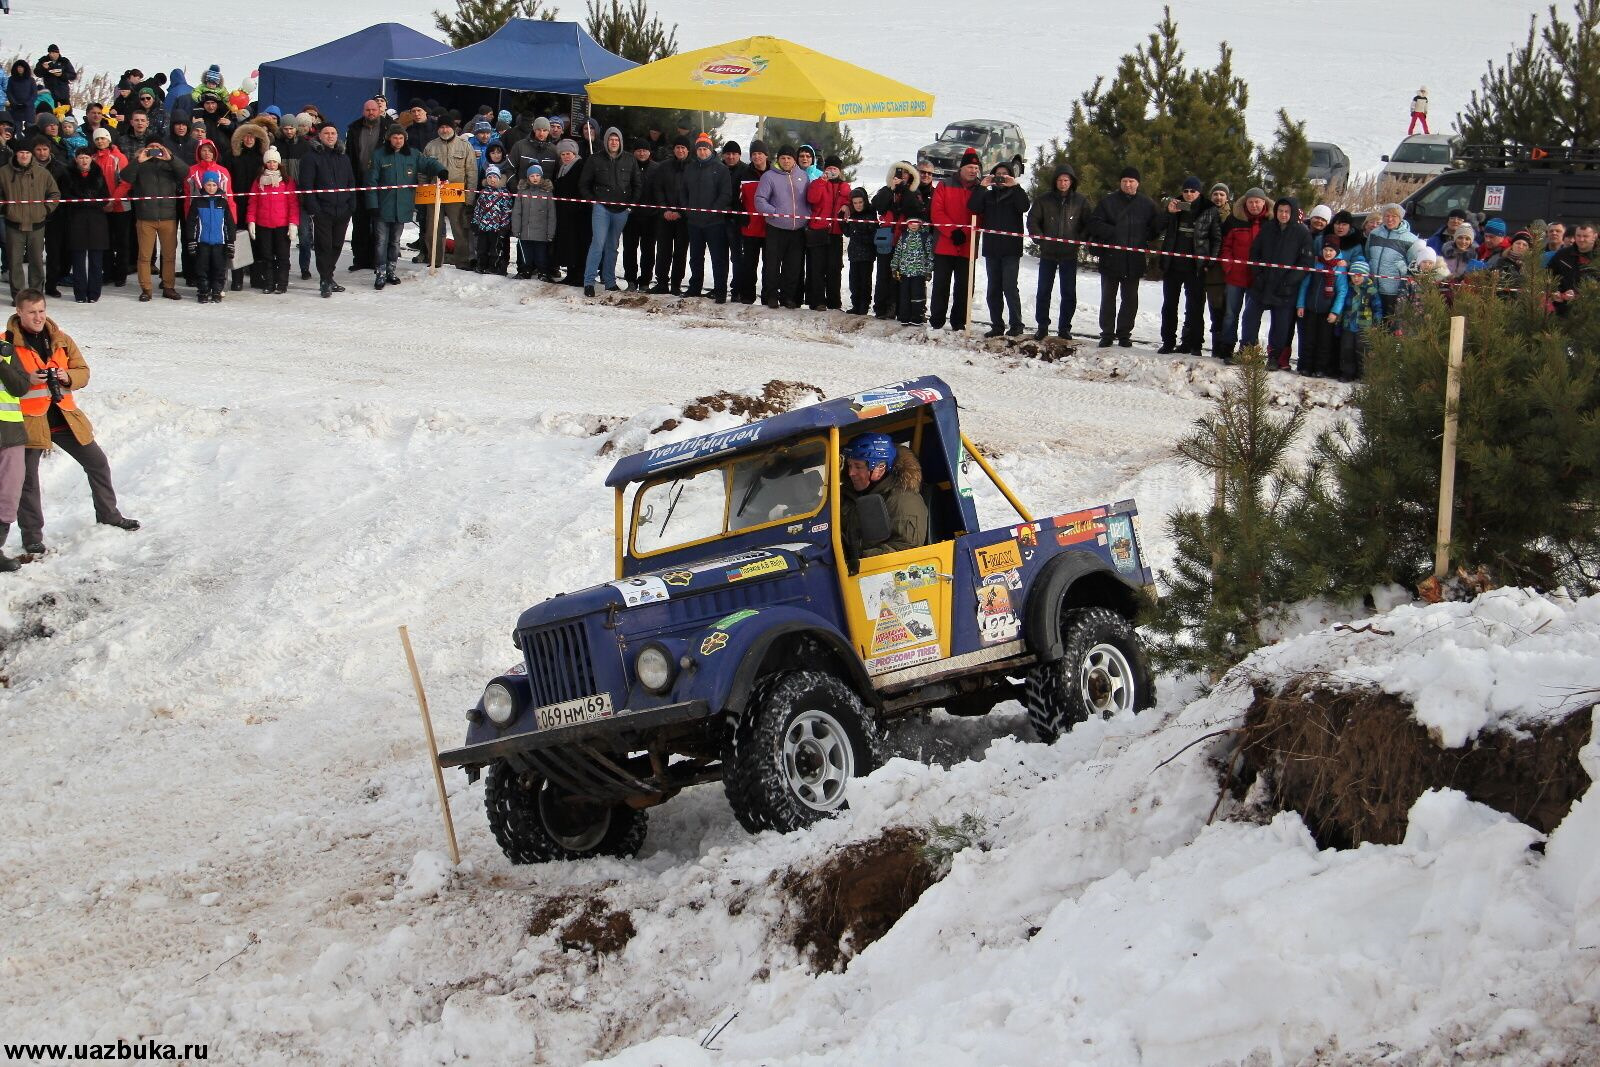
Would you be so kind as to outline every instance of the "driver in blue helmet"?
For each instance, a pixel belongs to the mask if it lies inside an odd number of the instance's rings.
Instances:
[[[868,432],[853,437],[842,449],[845,465],[842,493],[842,536],[847,552],[858,558],[885,554],[926,545],[929,522],[927,506],[921,495],[922,473],[919,461],[909,449],[896,446],[887,434]],[[889,517],[891,533],[887,540],[870,544],[862,543],[856,517],[855,500],[868,494],[883,496]]]

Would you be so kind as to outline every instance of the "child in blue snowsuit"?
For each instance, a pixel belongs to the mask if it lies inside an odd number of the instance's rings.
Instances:
[[[199,303],[221,302],[223,289],[227,283],[236,235],[236,228],[228,197],[221,192],[222,177],[220,171],[208,170],[202,174],[201,194],[191,198],[184,224],[184,244],[193,259]]]

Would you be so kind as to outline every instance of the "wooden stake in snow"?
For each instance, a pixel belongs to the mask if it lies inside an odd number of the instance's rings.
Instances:
[[[430,264],[429,271],[430,277],[437,274],[442,256],[442,249],[440,238],[442,231],[441,220],[444,183],[443,178],[439,176],[436,180],[434,195],[432,218],[432,239],[430,245]],[[462,238],[458,232],[454,237],[458,241]],[[420,681],[418,685],[419,699],[421,694]]]
[[[410,640],[407,626],[401,625],[398,630],[408,663],[422,718],[430,759],[449,843],[453,865],[459,866],[460,858],[454,827],[439,763],[437,746],[422,682]]]
[[[968,276],[967,291],[965,295],[966,305],[965,324],[964,329],[970,331],[972,322],[973,305],[975,281],[975,270],[978,236],[977,228],[978,218],[976,214],[972,214],[970,218],[968,240]]]
[[[1460,378],[1463,362],[1465,319],[1458,315],[1451,318],[1442,452],[1440,496],[1437,532],[1434,576],[1441,579],[1447,574],[1449,560],[1449,543],[1451,539],[1456,459],[1456,447],[1459,411]]]

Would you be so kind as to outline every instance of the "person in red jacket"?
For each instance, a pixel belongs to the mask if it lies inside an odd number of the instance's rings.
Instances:
[[[1230,363],[1238,343],[1248,346],[1259,344],[1260,306],[1253,307],[1253,316],[1246,316],[1244,336],[1240,336],[1240,315],[1252,300],[1249,294],[1254,275],[1247,263],[1250,248],[1272,208],[1263,189],[1252,187],[1235,203],[1229,217],[1223,222],[1219,255],[1225,287],[1225,305],[1214,343],[1214,353],[1225,363]]]
[[[812,310],[842,309],[842,294],[843,214],[848,212],[851,189],[843,177],[841,159],[831,156],[826,158],[822,178],[807,185],[806,196],[812,213],[807,232],[807,302]]]
[[[290,264],[290,249],[297,236],[300,217],[299,200],[294,182],[282,174],[278,148],[269,146],[262,156],[263,171],[252,185],[247,212],[247,222],[254,246],[255,258],[264,281],[266,292],[281,294],[287,293]]]
[[[972,192],[978,183],[981,166],[977,151],[969,148],[963,156],[956,181],[939,184],[932,194],[930,214],[937,236],[935,251],[929,324],[935,329],[943,328],[947,315],[951,328],[960,332],[966,328],[971,212],[968,207]]]
[[[737,193],[742,207],[747,214],[743,217],[740,228],[742,246],[740,262],[734,278],[734,299],[743,304],[754,304],[757,298],[757,275],[764,251],[767,226],[765,217],[755,211],[754,199],[761,177],[770,167],[768,147],[764,140],[756,139],[750,145],[750,164],[741,179]],[[759,296],[765,304],[772,296],[769,286],[763,286]]]
[[[95,161],[104,176],[112,199],[104,206],[107,214],[109,248],[105,254],[104,277],[117,287],[123,287],[132,268],[125,253],[132,241],[133,217],[131,206],[125,198],[132,185],[122,176],[129,163],[125,154],[114,145],[111,132],[108,128],[100,127],[94,130],[92,145],[95,151]]]

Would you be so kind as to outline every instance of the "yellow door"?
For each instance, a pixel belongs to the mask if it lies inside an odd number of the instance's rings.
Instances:
[[[846,579],[846,598],[851,638],[870,674],[877,675],[951,656],[951,574],[953,542],[947,542],[861,559],[859,574]]]

